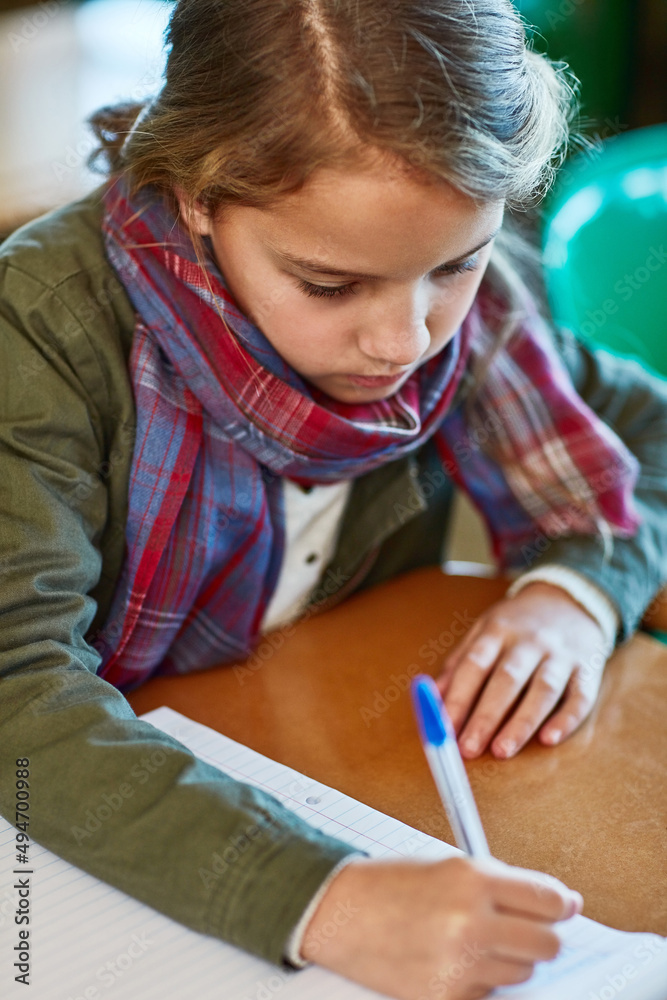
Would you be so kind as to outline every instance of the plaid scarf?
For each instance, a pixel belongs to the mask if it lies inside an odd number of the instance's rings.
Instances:
[[[434,434],[445,469],[472,498],[487,521],[501,566],[521,565],[521,548],[541,531],[551,538],[571,532],[631,535],[638,526],[631,499],[638,463],[579,397],[536,314],[496,354],[471,409],[464,403],[463,374],[493,351],[492,312],[482,290],[456,336],[387,400],[360,405],[338,402],[305,382],[276,352],[261,331],[241,313],[211,255],[203,272],[189,237],[156,191],[147,187],[131,198],[121,181],[106,189],[103,229],[107,253],[138,314],[129,364],[137,412],[137,426],[129,489],[125,563],[97,647],[102,655],[101,675],[117,687],[131,689],[155,673],[180,673],[246,657],[259,635],[263,614],[277,582],[284,549],[284,515],[280,479],[287,476],[303,484],[326,484],[354,478],[417,449]]]

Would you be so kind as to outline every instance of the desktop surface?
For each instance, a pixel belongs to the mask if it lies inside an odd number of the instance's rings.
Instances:
[[[409,677],[416,672],[433,673],[460,633],[507,588],[503,580],[445,576],[436,567],[413,572],[353,597],[337,607],[267,636],[249,661],[177,677],[154,678],[128,697],[137,715],[163,704],[349,795],[449,843],[454,842],[420,745],[407,688]],[[664,723],[667,706],[667,648],[641,634],[616,653],[606,668],[600,697],[592,714],[576,734],[558,748],[545,748],[533,741],[511,761],[496,761],[489,753],[466,765],[492,853],[506,862],[552,873],[585,896],[585,915],[616,928],[667,934],[667,734]]]

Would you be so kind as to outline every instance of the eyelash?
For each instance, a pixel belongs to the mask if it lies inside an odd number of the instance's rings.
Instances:
[[[298,287],[309,296],[321,298],[329,298],[357,293],[354,283],[333,287],[317,285],[301,279],[297,279]],[[476,270],[478,266],[478,258],[474,257],[462,263],[448,266],[444,269],[437,269],[432,273],[437,277],[444,277],[455,274],[465,273]]]

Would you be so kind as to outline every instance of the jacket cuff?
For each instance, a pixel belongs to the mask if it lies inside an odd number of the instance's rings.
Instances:
[[[356,853],[343,858],[332,870],[312,898],[289,937],[285,947],[284,960],[293,967],[299,969],[307,967],[310,963],[301,957],[301,948],[306,930],[316,910],[332,882],[342,869],[358,857],[363,857],[367,855]]]
[[[212,900],[209,912],[210,932],[239,947],[277,965],[285,964],[285,953],[292,930],[301,920],[305,910],[325,880],[344,858],[360,852],[349,845],[322,834],[316,830],[285,831],[276,829],[270,827],[256,838],[253,851],[249,851],[235,864],[230,866],[226,885],[221,885]]]
[[[620,615],[615,605],[606,593],[591,580],[572,568],[558,564],[545,564],[524,574],[515,580],[509,588],[506,595],[512,598],[532,582],[543,582],[558,587],[563,590],[597,622],[603,634],[609,655],[615,646],[621,622]]]

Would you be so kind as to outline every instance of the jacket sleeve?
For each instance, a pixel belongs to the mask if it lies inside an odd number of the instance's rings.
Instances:
[[[641,521],[638,532],[630,539],[614,538],[612,557],[605,559],[601,540],[592,536],[573,536],[550,541],[544,539],[535,544],[533,567],[555,563],[570,567],[586,576],[611,598],[620,616],[620,641],[629,638],[636,629],[646,609],[657,592],[667,581],[667,381],[644,369],[638,362],[620,357],[604,349],[584,345],[569,330],[559,329],[556,335],[559,349],[579,394],[594,411],[618,436],[639,461],[640,470],[635,492],[636,504]]]
[[[30,758],[30,836],[62,857],[195,930],[219,937],[279,964],[291,931],[327,874],[354,849],[311,828],[273,798],[229,778],[150,725],[137,719],[122,693],[95,674],[101,659],[85,638],[97,606],[89,594],[99,580],[101,565],[99,541],[107,520],[107,495],[102,470],[107,457],[98,409],[105,397],[105,376],[82,328],[77,328],[62,302],[27,276],[20,276],[24,298],[31,301],[18,318],[8,303],[14,298],[6,272],[0,279],[0,777],[0,812],[14,824],[13,775],[17,758]],[[66,326],[73,331],[64,349],[51,333]]]

